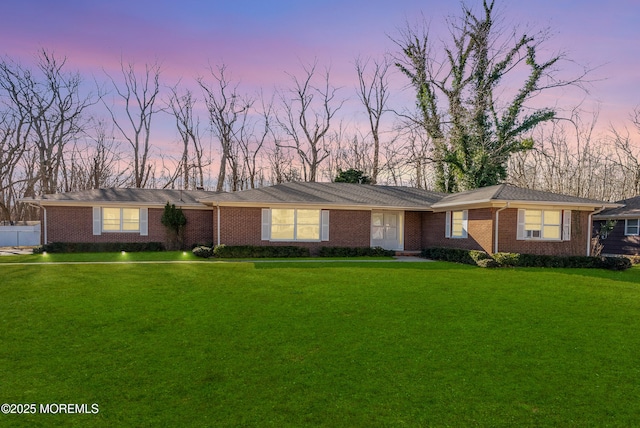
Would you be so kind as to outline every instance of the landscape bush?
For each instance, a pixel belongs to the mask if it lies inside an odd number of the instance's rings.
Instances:
[[[195,256],[205,258],[209,258],[213,256],[214,252],[214,251],[212,247],[204,246],[198,246],[194,248],[193,247],[192,252]]]
[[[481,259],[476,262],[477,266],[485,268],[494,268],[499,267],[498,263],[493,259],[491,258],[487,258],[489,259]]]
[[[40,254],[45,251],[51,253],[72,253],[95,252],[118,252],[122,251],[131,252],[153,252],[166,250],[162,242],[123,243],[68,243],[54,242],[42,246],[37,249]]]
[[[631,259],[624,257],[603,257],[601,260],[601,267],[610,270],[620,271],[628,269],[632,267]]]
[[[460,263],[474,265],[478,265],[478,261],[482,260],[491,259],[491,256],[485,252],[477,250],[471,250],[452,248],[433,247],[422,250],[421,257],[435,260],[439,260]]]
[[[499,252],[494,254],[493,258],[499,266],[504,267],[514,267],[519,265],[519,260],[520,254],[516,253]]]
[[[492,258],[488,253],[482,251],[435,247],[422,250],[421,256],[426,258],[473,265],[484,267],[533,267],[556,268],[598,268],[612,270],[628,270],[632,265],[631,259],[627,257],[602,257],[580,256],[560,256],[508,253],[495,253]]]
[[[640,264],[640,256],[638,255],[634,255],[630,256],[624,256],[629,259],[632,265],[636,265]]]
[[[395,255],[395,251],[390,250],[386,250],[381,247],[321,247],[318,255],[321,257],[387,257]]]
[[[214,257],[223,258],[277,258],[300,257],[309,257],[310,253],[309,249],[305,247],[289,246],[235,246],[219,245],[214,248]]]

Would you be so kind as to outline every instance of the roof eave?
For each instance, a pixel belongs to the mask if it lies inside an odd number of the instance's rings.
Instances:
[[[433,210],[440,211],[451,208],[488,207],[501,207],[508,203],[512,208],[525,206],[547,206],[570,207],[576,207],[596,209],[599,208],[617,208],[623,205],[612,203],[581,202],[557,201],[543,201],[521,200],[493,199],[485,199],[458,203],[436,203],[432,205]]]
[[[593,218],[597,220],[612,219],[622,219],[620,220],[629,219],[636,219],[640,218],[640,213],[632,213],[628,214],[598,214],[593,216]]]
[[[75,200],[63,200],[41,199],[30,199],[26,200],[19,200],[19,202],[26,203],[35,203],[41,206],[59,206],[80,207],[103,206],[129,206],[153,208],[163,208],[167,202],[183,209],[206,209],[206,206],[200,203],[189,203],[182,201],[147,202],[137,201],[114,201],[92,200],[85,200],[81,201]]]

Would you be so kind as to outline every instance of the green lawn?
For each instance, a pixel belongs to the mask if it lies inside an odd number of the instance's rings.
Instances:
[[[14,265],[0,264],[0,403],[74,403],[99,404],[99,414],[0,414],[0,426],[274,426],[278,427],[465,426],[636,426],[640,418],[640,268],[625,271],[524,269],[485,269],[446,263],[241,263]]]

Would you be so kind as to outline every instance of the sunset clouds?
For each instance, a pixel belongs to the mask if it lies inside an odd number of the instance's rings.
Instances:
[[[47,48],[67,57],[69,65],[83,72],[98,75],[103,71],[117,72],[121,59],[141,64],[158,60],[163,64],[164,78],[173,83],[180,79],[189,80],[206,73],[207,65],[225,63],[232,74],[249,87],[271,88],[288,82],[287,72],[294,73],[300,69],[300,62],[312,62],[315,58],[323,66],[331,67],[335,85],[346,87],[349,93],[355,85],[354,60],[356,56],[378,56],[396,48],[389,37],[397,34],[398,28],[423,16],[430,24],[436,40],[447,38],[443,18],[459,14],[459,3],[446,0],[413,0],[381,1],[352,0],[304,2],[291,0],[185,1],[113,0],[106,2],[75,0],[58,1],[38,0],[8,0],[3,3],[3,24],[0,28],[1,53],[28,63],[38,48]],[[552,37],[547,46],[550,52],[566,52],[567,56],[579,64],[597,68],[591,76],[590,94],[584,102],[591,108],[599,104],[602,120],[613,121],[628,113],[640,103],[640,6],[635,0],[613,0],[608,2],[544,0],[535,2],[497,2],[507,29],[515,25],[521,28],[550,28]]]

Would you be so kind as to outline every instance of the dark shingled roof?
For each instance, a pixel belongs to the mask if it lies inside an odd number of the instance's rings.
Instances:
[[[292,182],[273,186],[230,193],[222,193],[202,198],[201,202],[214,204],[221,203],[255,203],[276,204],[301,203],[323,205],[336,205],[413,208],[420,209],[429,208],[431,204],[441,199],[446,194],[416,188],[342,183],[328,183]]]
[[[462,205],[482,202],[495,201],[524,201],[529,202],[579,204],[591,205],[596,206],[606,204],[601,201],[536,190],[521,188],[505,184],[501,184],[445,196],[438,202],[433,204],[433,208],[457,205]]]
[[[617,202],[617,203],[625,206],[605,210],[598,214],[593,217],[597,219],[602,218],[613,218],[617,217],[626,218],[640,218],[640,196],[636,196],[636,197],[623,200]]]
[[[35,199],[24,198],[21,202],[40,201],[44,205],[70,205],[99,203],[112,204],[121,203],[145,205],[163,205],[168,202],[181,206],[201,207],[205,205],[225,204],[238,206],[247,205],[305,204],[323,206],[343,206],[427,210],[486,203],[497,201],[508,201],[552,203],[614,208],[616,204],[540,191],[520,188],[504,184],[453,194],[448,194],[410,187],[371,185],[344,183],[293,182],[229,193],[197,190],[143,189],[97,189],[46,195]],[[640,209],[640,200],[635,205]]]
[[[45,204],[50,201],[63,202],[97,202],[116,203],[120,202],[129,203],[138,203],[143,205],[156,204],[165,204],[170,201],[173,204],[202,206],[198,199],[216,194],[213,192],[198,190],[145,189],[133,188],[126,189],[114,188],[108,189],[95,189],[72,192],[52,194],[45,195],[34,200],[40,200]]]

